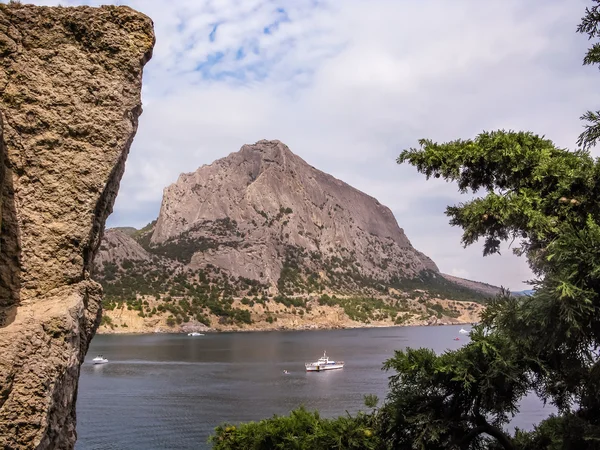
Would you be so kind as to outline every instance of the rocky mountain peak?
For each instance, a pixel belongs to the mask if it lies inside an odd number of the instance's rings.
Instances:
[[[371,280],[413,277],[425,270],[438,271],[436,265],[426,256],[414,249],[390,210],[374,198],[311,166],[280,141],[261,140],[193,172],[181,175],[176,182],[165,189],[159,217],[149,234],[149,245],[153,247],[185,247],[190,260],[182,261],[195,269],[210,265],[222,268],[235,275],[274,285],[278,283],[283,269],[292,262],[291,252],[303,255],[301,265],[324,281],[329,277],[326,269],[341,264],[340,271]]]

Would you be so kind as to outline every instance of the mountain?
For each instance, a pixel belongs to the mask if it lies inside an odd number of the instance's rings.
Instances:
[[[167,308],[173,319],[182,323],[192,317],[208,326],[249,324],[271,317],[249,305],[261,299],[267,309],[269,301],[307,311],[307,303],[318,296],[323,306],[343,308],[345,316],[353,308],[357,310],[353,317],[373,322],[377,316],[372,310],[373,299],[379,298],[389,310],[389,304],[396,305],[386,313],[387,320],[398,321],[398,311],[410,311],[408,300],[428,302],[440,300],[481,300],[494,288],[443,275],[431,259],[414,248],[389,209],[374,198],[311,166],[280,142],[262,140],[190,173],[180,175],[175,183],[165,188],[158,219],[140,230],[124,228],[107,230],[95,261],[97,276],[105,287],[108,309],[123,305],[125,300],[145,317],[156,307],[156,315]],[[436,318],[452,317],[428,306],[419,310],[419,317],[432,313]],[[183,299],[183,310],[178,309]]]

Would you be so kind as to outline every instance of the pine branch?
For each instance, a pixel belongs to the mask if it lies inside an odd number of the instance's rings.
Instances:
[[[589,111],[580,117],[581,120],[589,122],[585,126],[584,124],[585,131],[581,133],[576,144],[586,150],[590,148],[595,146],[600,139],[600,111],[592,112],[594,111]]]

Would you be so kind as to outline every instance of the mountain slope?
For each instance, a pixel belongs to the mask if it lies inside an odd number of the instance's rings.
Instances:
[[[222,325],[248,323],[248,317],[235,311],[250,311],[250,321],[267,319],[266,311],[257,312],[247,303],[238,304],[236,299],[250,298],[255,303],[260,298],[266,308],[271,300],[309,313],[310,298],[323,298],[323,307],[342,307],[344,314],[372,321],[379,316],[364,312],[371,308],[368,299],[384,298],[386,305],[395,305],[384,315],[394,324],[400,311],[419,310],[419,317],[432,313],[436,316],[444,316],[440,309],[412,305],[408,300],[422,300],[421,305],[433,299],[483,300],[482,293],[441,274],[433,261],[413,247],[389,209],[370,196],[311,166],[278,141],[259,141],[193,172],[181,175],[175,183],[165,189],[158,219],[140,231],[124,228],[107,231],[96,260],[97,274],[105,286],[108,304],[114,307],[128,299],[142,315],[173,299],[187,302],[181,312],[174,305],[170,310],[174,318],[194,318],[199,322],[214,326],[216,319]],[[357,304],[341,299],[362,298]]]

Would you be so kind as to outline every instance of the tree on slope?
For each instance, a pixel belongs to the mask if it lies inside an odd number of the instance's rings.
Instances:
[[[424,175],[458,183],[459,191],[485,194],[473,200],[446,208],[450,223],[463,229],[462,243],[466,246],[482,240],[484,256],[499,252],[502,241],[518,241],[517,254],[525,256],[536,277],[534,296],[516,299],[505,292],[488,306],[469,344],[457,351],[438,356],[423,349],[398,352],[385,366],[395,370],[387,403],[382,411],[385,417],[385,432],[393,448],[487,448],[491,445],[507,448],[600,448],[600,366],[598,350],[600,345],[600,163],[587,152],[600,139],[600,111],[582,116],[588,123],[578,142],[582,149],[572,152],[557,148],[551,141],[527,132],[500,131],[484,132],[475,138],[439,144],[427,139],[419,140],[420,147],[403,151],[397,162],[411,164]],[[532,433],[519,432],[511,438],[501,429],[517,409],[518,401],[530,390],[557,406],[559,415],[544,422]],[[589,35],[590,39],[599,37],[600,11],[597,5],[587,9],[578,30]],[[584,64],[599,64],[600,44],[595,43],[585,57]]]

